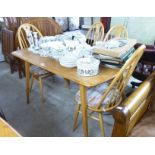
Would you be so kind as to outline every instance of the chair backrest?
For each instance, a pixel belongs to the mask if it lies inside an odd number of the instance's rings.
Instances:
[[[18,17],[3,17],[4,23],[5,23],[5,27],[10,30],[15,31],[17,30],[20,24],[20,18]]]
[[[53,36],[59,34],[63,33],[62,32],[61,26],[53,19],[49,17],[29,17],[31,18],[21,20],[22,23],[28,23],[33,25],[37,27],[39,31],[44,35],[42,36]]]
[[[155,72],[155,46],[153,45],[146,45],[146,50],[145,48],[144,53],[137,65],[137,66],[133,74],[133,76],[139,80],[144,81],[154,70]],[[136,44],[135,48],[137,48],[142,44]]]
[[[26,34],[28,30],[31,30],[33,32],[37,32],[38,36],[38,37],[42,37],[43,36],[39,30],[33,25],[31,24],[30,24],[27,23],[23,24],[18,28],[16,36],[16,39],[18,43],[20,49],[27,48],[29,47],[29,44],[27,38],[27,34]]]
[[[12,30],[12,31],[16,32],[21,23],[21,21],[28,19],[30,17],[3,17],[4,22],[5,26],[8,30]]]
[[[24,20],[28,18],[29,17],[3,17],[4,22],[5,26],[2,30],[2,44],[3,52],[9,54],[13,51],[17,49],[18,46],[15,45],[17,45],[15,39],[16,33],[21,23],[21,20]],[[9,59],[7,57],[6,55],[6,59]],[[10,60],[6,60],[8,61]]]
[[[98,103],[97,107],[94,108],[101,110],[102,107],[102,112],[103,111],[109,111],[113,109],[121,103],[122,98],[124,94],[124,90],[135,68],[144,51],[145,47],[145,45],[141,45],[133,54],[126,62],[120,70],[115,77],[111,82],[101,98],[100,102]],[[109,96],[109,100],[109,101],[103,108],[103,103],[107,96]],[[110,97],[109,95],[111,93]]]
[[[116,25],[112,27],[111,28],[107,33],[104,39],[104,41],[107,41],[113,38],[117,37],[128,38],[128,32],[126,28],[122,25]]]
[[[97,42],[95,41],[102,41],[104,37],[104,27],[102,23],[101,22],[97,22],[93,24],[88,31],[86,35],[86,42],[92,46],[93,45]]]

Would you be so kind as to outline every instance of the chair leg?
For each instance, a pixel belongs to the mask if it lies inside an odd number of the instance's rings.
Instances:
[[[10,59],[9,65],[10,65],[11,74],[13,74],[14,73],[13,64],[12,60]]]
[[[24,64],[23,66],[24,62],[22,62],[22,72],[25,78],[26,75],[25,74],[25,68]]]
[[[70,84],[70,81],[66,79],[64,79],[65,84],[64,82],[64,84],[65,88],[69,88]]]
[[[43,97],[43,87],[42,78],[40,76],[39,80],[40,88],[40,92],[41,102],[43,103],[44,102]]]
[[[30,83],[30,88],[29,92],[31,92],[33,84],[34,79],[33,76],[34,75],[32,75]]]
[[[75,131],[78,118],[81,105],[79,104],[78,104],[75,112],[73,126],[73,131]]]
[[[105,136],[104,131],[104,125],[102,115],[102,113],[99,113],[99,121],[100,125],[101,135],[104,137]]]
[[[17,64],[19,77],[21,80],[22,76],[22,72],[21,65],[21,60],[17,58],[16,61],[17,59]]]

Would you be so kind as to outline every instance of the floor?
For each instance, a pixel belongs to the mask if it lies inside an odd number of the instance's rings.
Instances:
[[[78,126],[77,130],[73,132],[72,130],[73,116],[76,104],[74,100],[74,96],[78,89],[78,87],[75,83],[71,83],[70,89],[64,87],[64,83],[63,78],[56,76],[44,80],[44,93],[45,103],[41,105],[39,91],[39,86],[37,82],[35,83],[31,93],[30,100],[30,104],[26,104],[25,87],[25,79],[19,79],[17,73],[11,74],[10,73],[9,65],[5,62],[1,62],[0,65],[0,105],[5,115],[7,120],[22,136],[31,137],[79,137],[83,136],[81,116],[79,117]],[[93,120],[89,120],[89,136],[93,137],[100,136],[100,131],[98,122]],[[113,123],[113,119],[111,115],[104,115],[105,128],[105,132],[106,136],[111,136],[112,129]]]

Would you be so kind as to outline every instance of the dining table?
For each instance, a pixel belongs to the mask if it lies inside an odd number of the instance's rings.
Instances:
[[[97,75],[88,77],[81,76],[77,74],[77,69],[76,67],[72,68],[69,68],[61,66],[58,60],[55,59],[50,57],[41,57],[41,56],[30,51],[30,49],[26,48],[28,49],[23,49],[15,51],[12,52],[12,55],[24,61],[25,65],[26,85],[26,93],[27,103],[31,103],[30,102],[29,96],[30,98],[29,90],[30,84],[29,86],[30,80],[30,69],[31,65],[34,65],[41,68],[46,70],[54,74],[62,77],[67,80],[72,81],[79,85],[80,94],[80,98],[82,107],[82,120],[84,136],[88,136],[88,129],[87,104],[87,89],[91,87],[93,87],[108,81],[114,78],[118,72],[120,70],[116,68],[112,68],[105,66],[100,66],[99,68],[99,72]]]

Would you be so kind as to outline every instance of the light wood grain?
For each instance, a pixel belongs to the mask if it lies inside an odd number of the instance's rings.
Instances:
[[[28,43],[26,31],[29,30],[31,30],[33,32],[37,32],[37,34],[39,38],[42,37],[43,37],[43,36],[39,30],[33,25],[32,24],[24,23],[26,24],[22,24],[18,29],[16,35],[16,40],[18,40],[18,43],[16,44],[19,44],[20,49],[27,48],[29,47],[29,43]]]
[[[25,61],[25,67],[26,81],[26,93],[27,99],[27,103],[29,103],[29,99],[30,87],[30,80],[29,82],[30,76],[30,64],[29,63]]]
[[[104,35],[104,27],[102,23],[100,22],[96,22],[92,25],[91,26],[88,31],[86,35],[86,42],[91,45],[95,45],[96,41],[103,41]]]
[[[99,119],[95,118],[95,115],[94,117],[90,117],[100,122],[101,135],[104,136],[104,130],[102,117],[102,113],[106,112],[110,112],[114,109],[121,104],[124,99],[124,91],[131,76],[134,70],[144,51],[145,47],[145,45],[143,45],[139,47],[134,53],[126,62],[123,66],[119,71],[115,77],[109,84],[106,90],[104,91],[103,92],[101,97],[95,102],[97,103],[93,106],[89,104],[87,108],[91,111],[92,111],[92,115],[94,111],[99,113]],[[77,107],[80,107],[79,106],[80,103],[83,107],[86,105],[82,105],[85,102],[87,102],[87,97],[85,89],[82,86],[80,93],[80,97],[81,99],[82,100],[77,102]],[[82,109],[82,115],[87,115],[85,109]],[[79,108],[77,108],[76,114],[76,115],[78,118],[78,114],[77,113],[80,112]],[[76,124],[74,121],[74,126],[75,128]],[[85,126],[85,130],[86,129],[89,127]],[[77,119],[76,117],[75,121],[77,121]],[[86,123],[84,119],[83,121],[85,123]],[[83,116],[83,118],[85,117],[87,116]],[[106,102],[106,104],[105,105],[105,100]],[[107,102],[106,99],[108,100]],[[84,93],[81,93],[82,92]]]
[[[21,25],[20,26],[16,34],[16,39],[18,39],[18,43],[16,44],[19,44],[20,49],[28,48],[29,47],[29,43],[27,39],[29,38],[27,38],[28,36],[27,31],[37,32],[37,36],[38,38],[43,37],[43,36],[39,30],[33,25],[28,23],[26,23]],[[40,91],[41,101],[43,104],[43,89],[42,80],[47,77],[50,76],[52,76],[52,74],[47,71],[42,71],[45,73],[38,73],[42,70],[41,68],[39,72],[35,71],[37,72],[31,72],[32,81],[34,80],[37,80],[38,81],[40,86]],[[26,68],[28,64],[25,64],[25,71],[27,75],[26,77],[27,83],[26,81],[27,85],[28,85],[28,80],[27,80],[29,72],[28,74],[28,70],[30,69],[26,70]],[[29,103],[29,93],[27,93],[27,103]],[[28,86],[26,86],[26,91],[31,90],[31,89],[28,88]],[[29,88],[32,88],[32,85],[33,83],[31,82],[29,85],[31,85],[31,87]],[[27,61],[26,63],[28,63]]]
[[[118,71],[118,69],[114,69],[105,67],[101,67],[98,75],[90,77],[84,77],[77,75],[76,70],[76,68],[68,68],[61,66],[57,60],[50,58],[41,57],[38,55],[34,54],[30,52],[29,53],[27,49],[23,49],[23,50],[14,51],[12,54],[16,57],[17,57],[25,61],[37,66],[55,74],[59,75],[67,79],[75,82],[84,86],[89,87],[95,86],[102,83],[107,81],[111,79],[115,76]]]
[[[78,75],[77,74],[76,68],[68,68],[62,67],[59,63],[59,62],[54,59],[50,58],[41,57],[30,52],[26,49],[21,50],[15,51],[12,54],[16,57],[20,58],[20,59],[24,60],[27,67],[26,75],[26,90],[29,90],[29,74],[30,70],[28,66],[31,64],[35,65],[49,71],[50,72],[63,77],[64,78],[68,80],[73,81],[78,84],[80,85],[81,102],[82,108],[82,113],[83,127],[84,135],[87,136],[88,136],[88,131],[87,104],[87,100],[86,95],[87,87],[92,87],[107,81],[111,79],[117,74],[118,70],[119,69],[112,69],[104,67],[101,67],[98,75],[91,77],[82,77]],[[29,102],[29,91],[27,91],[27,102]]]
[[[0,137],[17,137],[22,136],[14,129],[5,121],[1,118],[0,119]]]
[[[80,94],[81,98],[82,112],[82,117],[83,125],[84,135],[87,136],[88,136],[88,127],[87,112],[87,96],[86,87],[82,85],[80,85]]]
[[[104,39],[104,43],[105,42],[113,38],[117,37],[128,38],[128,32],[126,28],[127,27],[125,27],[122,25],[114,25],[114,26],[110,28],[110,29],[107,33]]]

